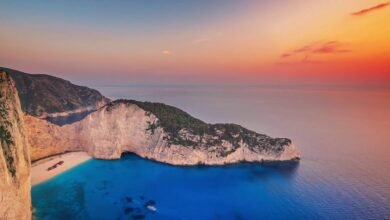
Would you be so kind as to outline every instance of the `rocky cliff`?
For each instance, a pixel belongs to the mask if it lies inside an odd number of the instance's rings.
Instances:
[[[30,176],[30,158],[36,160],[52,155],[69,151],[84,151],[97,158],[106,159],[119,159],[124,152],[131,152],[145,158],[176,165],[220,165],[244,161],[251,162],[292,160],[299,159],[299,152],[288,138],[274,138],[251,131],[241,126],[233,124],[208,124],[177,108],[160,103],[140,102],[132,100],[119,100],[108,103],[109,100],[96,91],[83,87],[76,86],[67,81],[46,75],[31,75],[12,70],[6,69],[10,74],[2,72],[0,67],[0,219],[31,219]],[[60,115],[65,116],[72,112],[87,112],[84,118],[70,124],[60,126],[43,119]],[[23,114],[20,99],[24,109],[28,114]]]
[[[251,162],[292,160],[300,158],[296,148],[288,138],[272,138],[266,135],[259,134],[237,125],[229,124],[207,124],[176,108],[162,104],[122,100],[118,100],[111,103],[90,114],[81,121],[68,125],[58,126],[46,121],[30,116],[25,119],[28,135],[31,145],[32,160],[38,159],[55,154],[70,151],[85,151],[96,158],[109,159],[115,159],[120,158],[123,152],[133,152],[145,158],[176,165],[194,165],[198,164],[217,165],[246,161]]]
[[[0,72],[7,72],[12,77],[15,82],[20,98],[22,110],[30,115],[51,120],[53,122],[57,122],[56,118],[59,117],[77,115],[86,116],[84,113],[93,111],[108,103],[110,100],[102,95],[96,90],[81,86],[75,85],[66,80],[52,76],[43,74],[30,74],[7,68],[0,67]]]
[[[30,191],[31,187],[30,178],[30,165],[29,146],[24,129],[23,114],[21,110],[19,99],[14,83],[7,73],[0,72],[0,219],[23,220],[31,219],[31,206]]]

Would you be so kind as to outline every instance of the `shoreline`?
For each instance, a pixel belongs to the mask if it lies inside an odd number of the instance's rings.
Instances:
[[[31,169],[31,183],[33,187],[39,184],[49,180],[54,177],[93,158],[85,152],[65,152],[63,153],[54,155],[37,160],[32,162]],[[173,164],[167,162],[155,160],[156,159],[141,156],[137,154],[130,152],[126,152],[126,154],[133,154],[143,159],[172,166],[185,167],[203,167],[226,166],[242,164],[259,164],[263,165],[284,164],[298,164],[301,159],[295,158],[293,160],[275,161],[270,161],[266,160],[258,161],[238,161],[233,163],[217,164]],[[48,170],[48,168],[55,166],[57,164],[55,168]]]
[[[32,163],[31,168],[31,183],[33,187],[39,184],[49,180],[54,177],[64,172],[85,162],[93,158],[84,152],[68,152],[66,153],[60,154],[41,159]],[[48,170],[48,168],[54,166],[52,165],[58,164],[54,169]]]

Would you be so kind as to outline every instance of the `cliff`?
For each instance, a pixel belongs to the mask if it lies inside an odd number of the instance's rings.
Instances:
[[[96,158],[113,159],[119,158],[123,152],[132,152],[144,157],[167,163],[183,165],[204,164],[222,164],[243,161],[288,160],[299,158],[299,154],[295,146],[286,138],[274,138],[251,131],[241,126],[233,124],[208,124],[177,108],[160,103],[140,102],[132,100],[119,100],[109,103],[110,100],[101,95],[98,91],[81,86],[74,85],[68,81],[52,76],[40,74],[29,74],[6,68],[0,68],[8,73],[15,81],[20,97],[22,108],[28,115],[25,119],[28,137],[31,146],[31,159],[35,160],[52,155],[68,151],[85,151]]]
[[[245,161],[249,162],[299,160],[299,152],[293,143],[288,138],[274,138],[251,131],[241,126],[233,124],[208,124],[177,108],[160,103],[140,102],[132,100],[119,100],[111,102],[97,91],[74,85],[67,81],[58,78],[45,75],[32,75],[8,69],[0,68],[0,215],[1,219],[31,219],[30,176],[30,158],[36,160],[52,155],[69,151],[85,151],[95,158],[108,159],[119,159],[124,152],[131,152],[145,158],[175,165],[220,165]],[[72,113],[84,113],[83,117],[70,124],[60,126],[44,119],[61,116],[67,117]],[[22,107],[27,114],[22,113]]]
[[[26,116],[25,121],[31,146],[32,160],[36,160],[54,154],[70,151],[86,151],[93,157],[105,159],[115,159],[120,158],[123,152],[133,152],[145,158],[176,165],[194,165],[198,164],[219,165],[246,161],[251,162],[292,160],[300,158],[296,148],[288,138],[272,138],[266,135],[256,133],[238,125],[228,124],[207,124],[176,108],[162,104],[122,100],[118,100],[111,103],[90,114],[81,121],[68,125],[58,126],[31,116]]]
[[[77,115],[86,116],[82,113],[93,111],[108,103],[110,100],[102,95],[96,90],[81,86],[75,85],[66,80],[48,75],[42,74],[30,74],[7,68],[0,67],[0,72],[7,72],[15,82],[19,94],[22,110],[30,115],[51,120],[53,122],[58,122],[54,119],[57,117],[62,117],[76,114]],[[63,121],[59,120],[60,124],[64,124]]]
[[[31,219],[31,206],[30,191],[31,187],[30,178],[30,164],[29,147],[24,128],[23,115],[18,96],[14,83],[7,73],[0,72],[0,219],[23,220]]]

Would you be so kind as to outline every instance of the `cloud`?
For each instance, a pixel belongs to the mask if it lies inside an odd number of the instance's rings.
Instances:
[[[384,2],[386,3],[379,4],[375,6],[368,8],[363,9],[355,12],[351,13],[352,16],[362,16],[372,12],[378,10],[382,9],[390,5],[390,2]]]
[[[170,50],[166,50],[168,49],[161,51],[162,54],[166,56],[168,56],[172,55],[172,51]]]
[[[298,48],[292,51],[294,53],[303,53],[312,51],[314,46],[315,46],[315,43],[307,45],[306,45],[300,48]]]
[[[194,44],[204,43],[207,42],[212,41],[222,36],[223,34],[223,32],[219,31],[218,32],[212,33],[210,33],[206,35],[204,35],[194,40],[193,41]]]
[[[325,43],[324,43],[318,47],[313,49],[312,53],[323,54],[340,53],[350,52],[350,50],[344,48],[343,49],[344,45],[337,41],[330,41]]]
[[[310,60],[306,57],[303,58],[303,59],[295,61],[281,61],[274,63],[276,66],[287,66],[301,64],[318,64],[322,63],[321,61],[317,60]]]
[[[312,55],[332,54],[336,54],[350,52],[350,50],[344,47],[346,45],[338,41],[327,41],[325,42],[320,42],[312,43],[296,49],[281,54],[281,58],[288,58],[296,56],[302,57],[306,60]]]

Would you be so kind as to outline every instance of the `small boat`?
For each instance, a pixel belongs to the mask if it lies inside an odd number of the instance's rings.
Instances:
[[[152,205],[147,205],[146,208],[149,209],[149,210],[154,212],[157,211],[156,207]]]
[[[48,168],[47,167],[47,171],[49,171],[53,169],[57,168],[57,166],[61,165],[65,162],[64,161],[61,161],[57,162],[57,163],[53,165]]]
[[[56,164],[52,166],[47,169],[47,171],[49,171],[56,168],[57,166],[57,164]]]

